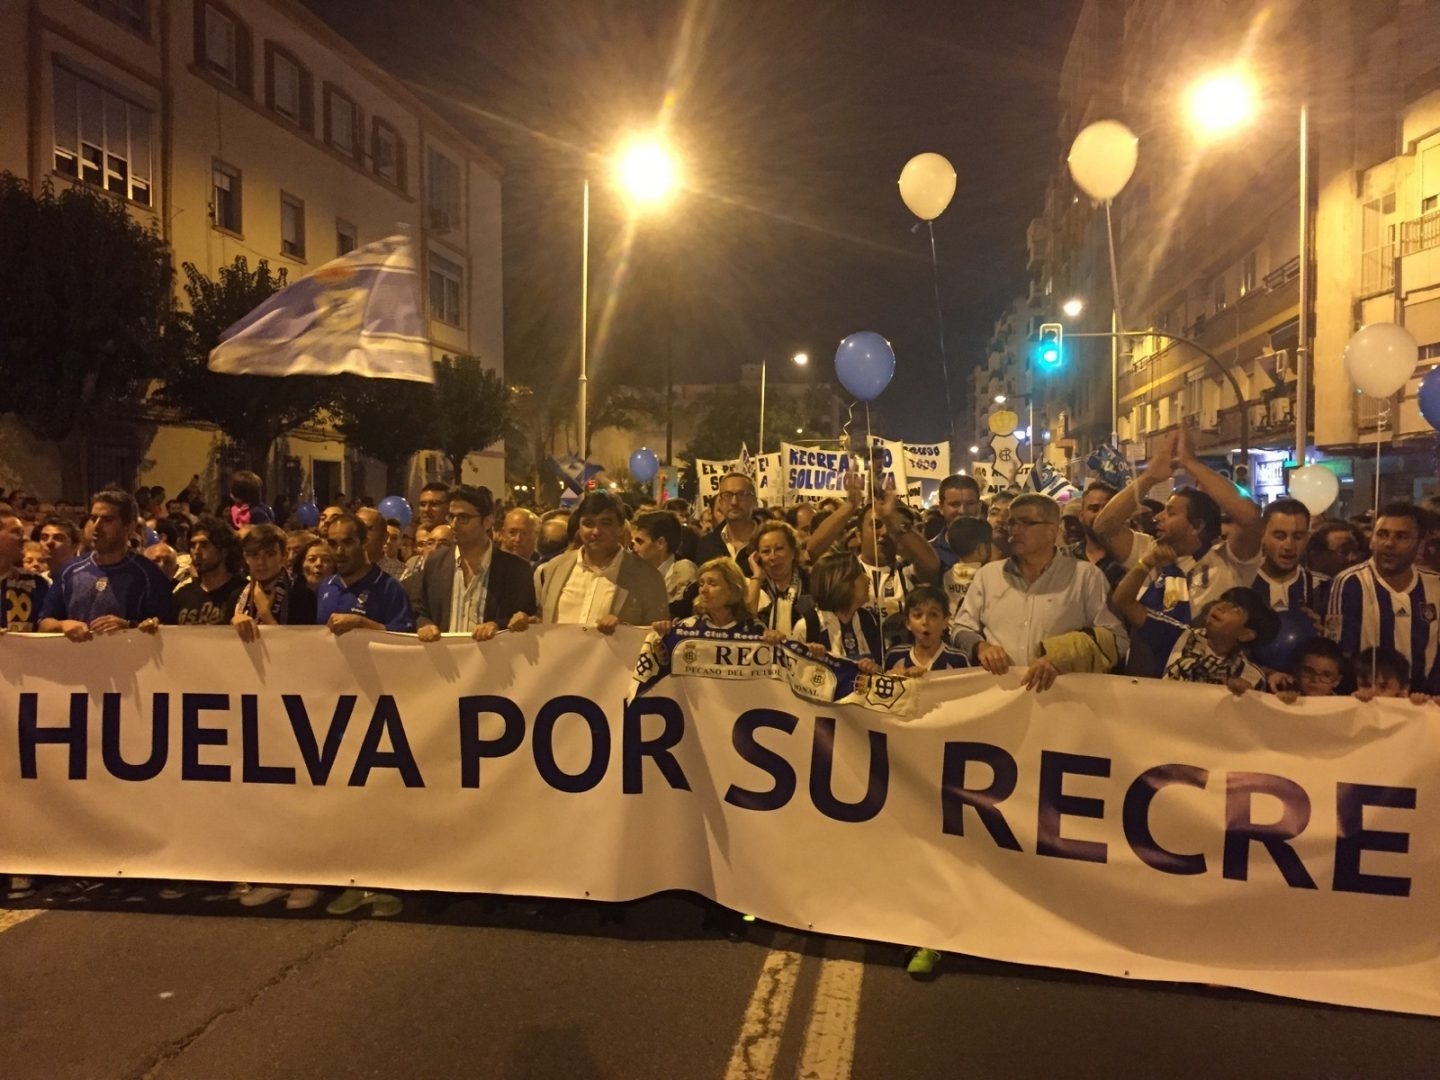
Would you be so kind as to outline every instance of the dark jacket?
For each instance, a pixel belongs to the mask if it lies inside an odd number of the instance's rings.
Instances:
[[[493,546],[482,621],[495,622],[503,629],[518,610],[532,616],[538,613],[530,565],[524,560]],[[428,557],[420,573],[405,584],[418,581],[410,591],[417,628],[432,624],[448,631],[451,615],[451,600],[457,566],[456,550],[452,547]]]

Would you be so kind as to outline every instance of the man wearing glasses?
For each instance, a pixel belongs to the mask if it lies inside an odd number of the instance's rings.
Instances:
[[[712,531],[701,537],[697,544],[694,561],[699,565],[713,558],[726,557],[734,559],[748,575],[750,568],[750,550],[757,527],[754,517],[757,501],[753,479],[742,473],[729,473],[721,479],[714,501],[715,511],[724,518]]]
[[[1037,652],[1040,642],[1057,635],[1100,627],[1110,631],[1122,656],[1129,642],[1122,622],[1107,606],[1108,585],[1102,572],[1089,562],[1060,555],[1061,515],[1059,503],[1045,494],[1027,493],[1012,500],[1008,522],[1010,557],[986,564],[977,571],[960,608],[952,617],[950,630],[954,645],[991,674],[1005,674],[1012,665],[1029,667],[1022,685],[1040,692],[1051,687],[1058,672],[1051,661]]]
[[[491,639],[502,629],[524,630],[537,611],[530,567],[527,561],[495,547],[490,540],[494,516],[493,497],[487,488],[462,486],[451,491],[447,521],[454,534],[454,544],[440,549],[425,561],[413,593],[413,607],[419,640],[428,642],[438,640],[444,632],[470,634],[478,643]]]

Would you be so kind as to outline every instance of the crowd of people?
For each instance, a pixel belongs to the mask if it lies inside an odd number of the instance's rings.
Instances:
[[[1291,703],[1301,696],[1396,697],[1423,705],[1440,691],[1440,518],[1431,506],[1392,502],[1364,521],[1321,520],[1295,499],[1281,498],[1262,508],[1201,461],[1180,429],[1123,491],[1096,480],[1065,504],[1037,491],[986,493],[965,474],[945,478],[933,509],[914,509],[856,472],[845,476],[843,497],[785,507],[760,507],[750,475],[723,476],[710,506],[630,504],[606,490],[593,490],[568,511],[498,506],[487,488],[430,483],[419,492],[412,523],[386,518],[365,500],[325,506],[312,530],[264,503],[258,476],[236,472],[223,507],[207,508],[196,483],[173,499],[157,488],[97,491],[87,507],[43,503],[25,492],[0,493],[0,632],[54,632],[78,643],[125,628],[154,633],[163,625],[233,625],[241,640],[252,642],[270,625],[323,625],[336,635],[362,629],[414,633],[423,643],[462,633],[479,643],[538,624],[586,624],[606,634],[625,624],[659,631],[698,625],[796,642],[815,655],[848,658],[866,672],[920,676],[931,670],[977,667],[996,675],[1023,668],[1022,686],[1044,692],[1068,672],[1114,673],[1227,686],[1233,693],[1272,692]],[[307,907],[320,899],[315,889],[243,885],[240,902]],[[393,914],[401,903],[387,894],[347,889],[326,910]],[[931,971],[939,953],[921,948],[911,962],[912,974]]]

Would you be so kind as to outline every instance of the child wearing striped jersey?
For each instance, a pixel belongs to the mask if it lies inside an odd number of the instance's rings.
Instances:
[[[892,647],[886,654],[884,669],[890,673],[914,676],[933,670],[970,667],[969,660],[963,653],[946,644],[945,637],[949,621],[949,612],[945,593],[934,586],[922,584],[914,587],[907,595],[905,605],[906,624],[913,640],[913,645]]]

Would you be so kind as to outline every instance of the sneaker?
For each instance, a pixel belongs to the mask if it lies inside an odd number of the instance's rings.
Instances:
[[[925,976],[933,974],[935,968],[942,957],[942,952],[927,948],[917,948],[912,954],[906,969],[908,974],[912,976]]]
[[[364,890],[351,888],[344,890],[326,905],[326,913],[332,915],[342,915],[352,913],[365,903],[366,894]]]
[[[320,898],[321,894],[319,889],[311,887],[297,887],[290,890],[285,904],[286,910],[296,910],[307,909],[314,906]]]
[[[271,902],[287,894],[288,889],[272,886],[251,886],[239,899],[240,905],[247,907],[257,907]]]
[[[179,882],[173,882],[158,890],[157,897],[162,900],[173,901],[181,899],[189,895],[195,890],[195,886]]]

